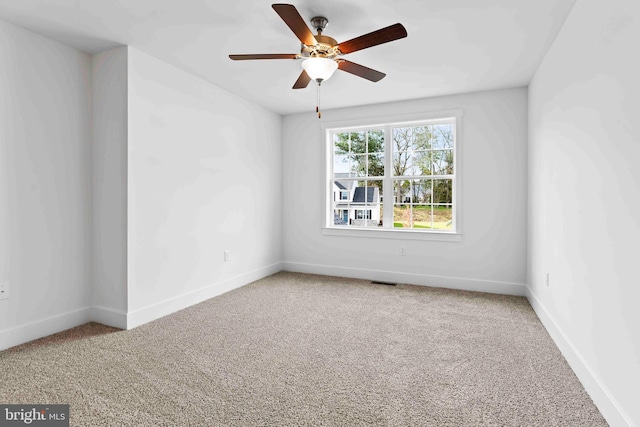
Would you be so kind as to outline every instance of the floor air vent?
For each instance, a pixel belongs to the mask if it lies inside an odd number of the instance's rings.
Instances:
[[[385,285],[390,286],[396,286],[396,283],[387,282],[381,281],[371,281],[371,284]]]

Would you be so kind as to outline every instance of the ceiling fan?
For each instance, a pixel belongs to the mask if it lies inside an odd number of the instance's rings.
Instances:
[[[328,23],[328,19],[320,16],[311,19],[312,26],[317,32],[317,36],[313,34],[295,7],[289,4],[273,4],[272,7],[298,38],[302,44],[300,54],[235,54],[229,55],[231,60],[287,59],[304,59],[301,65],[303,69],[292,89],[299,89],[306,88],[311,80],[318,82],[318,105],[316,109],[319,119],[321,115],[319,108],[319,87],[322,82],[330,78],[337,69],[341,70],[374,82],[381,80],[386,74],[344,59],[340,56],[360,50],[406,37],[407,32],[403,25],[399,23],[374,31],[344,42],[339,43],[333,38],[322,34]]]

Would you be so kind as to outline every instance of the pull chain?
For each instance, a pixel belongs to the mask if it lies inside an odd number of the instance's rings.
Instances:
[[[319,79],[317,87],[317,101],[316,112],[318,113],[318,117],[319,119],[321,118],[320,105],[320,90],[321,82]]]

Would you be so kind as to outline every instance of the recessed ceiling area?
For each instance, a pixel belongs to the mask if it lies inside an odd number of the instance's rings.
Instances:
[[[386,73],[386,77],[377,84],[344,72],[337,72],[322,87],[322,108],[328,109],[526,85],[530,80],[576,0],[538,0],[534,2],[499,0],[480,2],[473,0],[410,0],[358,2],[339,0],[292,2],[308,24],[313,16],[325,16],[330,21],[324,33],[341,42],[399,22],[407,29],[409,37],[346,55],[346,59]],[[297,91],[291,89],[301,71],[300,60],[231,61],[228,54],[259,53],[300,53],[300,42],[267,2],[252,0],[221,2],[217,0],[136,0],[85,1],[71,0],[3,0],[0,4],[0,18],[89,53],[95,53],[121,45],[129,45],[224,88],[231,92],[281,114],[314,111],[316,96],[315,83]]]

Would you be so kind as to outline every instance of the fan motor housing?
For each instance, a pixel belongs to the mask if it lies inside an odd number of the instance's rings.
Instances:
[[[314,36],[318,43],[313,46],[307,46],[303,44],[301,46],[301,57],[322,57],[332,59],[338,56],[339,54],[338,50],[336,49],[337,41],[331,37],[319,34]]]
[[[322,16],[316,16],[310,20],[312,27],[318,32],[314,37],[318,43],[313,46],[301,45],[301,56],[306,58],[309,57],[319,57],[333,59],[341,54],[337,48],[338,42],[331,37],[322,35],[322,33],[328,24],[328,19]]]

